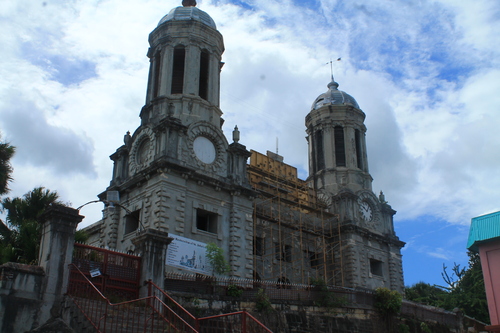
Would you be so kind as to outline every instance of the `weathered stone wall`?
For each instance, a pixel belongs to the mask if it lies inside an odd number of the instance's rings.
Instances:
[[[35,322],[38,320],[37,315],[42,302],[42,298],[41,291],[44,277],[44,270],[39,266],[34,266],[15,263],[7,263],[0,266],[0,313],[2,314],[0,320],[0,332],[24,332],[30,330]]]
[[[282,302],[272,301],[270,310],[264,311],[256,311],[258,300],[244,300],[236,297],[216,295],[210,296],[176,292],[173,296],[197,318],[245,310],[249,312],[275,333],[286,332],[308,333],[312,332],[357,333],[386,333],[397,332],[420,333],[428,331],[435,333],[451,333],[482,332],[475,320],[467,319],[459,312],[451,312],[441,309],[406,301],[403,302],[401,314],[388,320],[380,317],[375,308],[366,304],[360,305],[353,304],[337,307],[323,307],[308,305],[300,305],[300,302]]]

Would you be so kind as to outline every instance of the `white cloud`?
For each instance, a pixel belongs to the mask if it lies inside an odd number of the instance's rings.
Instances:
[[[226,136],[237,124],[241,132],[241,143],[257,151],[275,150],[275,139],[279,137],[279,151],[287,162],[299,168],[302,177],[307,177],[307,149],[304,120],[314,99],[325,91],[330,75],[328,60],[342,57],[342,61],[335,63],[334,72],[341,89],[355,97],[366,114],[370,170],[374,179],[374,191],[384,190],[387,199],[398,212],[397,221],[424,215],[438,216],[448,223],[467,224],[471,217],[500,208],[495,197],[500,180],[494,178],[500,143],[495,133],[499,123],[500,59],[496,45],[500,44],[499,6],[495,0],[480,0],[471,5],[454,1],[318,1],[317,11],[286,0],[248,2],[250,10],[225,1],[199,1],[199,8],[210,13],[224,37],[226,49],[223,59],[226,63],[222,71],[221,106],[224,113]],[[20,149],[14,163],[16,180],[11,195],[21,195],[39,184],[58,191],[76,206],[91,200],[109,184],[112,166],[109,156],[120,146],[126,130],[133,131],[139,124],[138,116],[144,100],[149,62],[146,56],[148,34],[171,8],[180,4],[180,0],[162,1],[115,0],[74,2],[9,0],[3,2],[0,11],[0,58],[0,122],[4,136]],[[28,153],[44,142],[53,147],[62,144],[59,149],[70,153],[43,161],[38,153]],[[29,124],[30,119],[37,120],[44,140],[36,141],[16,125]],[[99,206],[89,215],[90,223],[100,217]],[[55,172],[66,166],[67,172]]]

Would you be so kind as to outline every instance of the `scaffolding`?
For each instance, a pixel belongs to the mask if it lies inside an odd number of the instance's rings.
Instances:
[[[296,168],[284,163],[282,157],[269,151],[264,155],[252,150],[248,172],[249,179],[252,186],[260,195],[254,202],[253,233],[253,243],[254,277],[257,279],[287,283],[310,283],[316,281],[323,281],[330,285],[343,285],[341,239],[338,215],[330,213],[326,204],[318,199],[313,189],[308,186],[307,182],[298,178]]]

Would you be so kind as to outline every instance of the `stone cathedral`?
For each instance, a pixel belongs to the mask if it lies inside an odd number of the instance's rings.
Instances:
[[[372,177],[369,173],[365,137],[364,114],[353,97],[338,89],[339,84],[332,79],[327,90],[315,99],[305,119],[309,157],[309,175],[306,181],[298,178],[296,168],[283,162],[283,157],[271,152],[264,154],[251,150],[239,142],[239,132],[236,126],[229,142],[222,132],[223,121],[219,101],[220,79],[224,46],[223,39],[211,17],[197,7],[195,1],[183,0],[183,6],[172,9],[149,35],[149,51],[150,68],[145,104],[140,112],[141,123],[132,135],[127,131],[123,144],[110,157],[113,162],[113,174],[109,187],[98,196],[105,204],[103,219],[86,228],[91,245],[133,253],[135,248],[131,240],[142,229],[153,228],[166,232],[175,240],[169,245],[166,266],[168,271],[211,275],[204,259],[205,244],[214,243],[222,249],[231,269],[228,276],[281,282],[306,283],[320,279],[331,285],[372,289],[383,286],[400,292],[404,289],[401,249],[404,245],[395,234],[393,223],[394,211],[381,194],[377,197],[372,190]]]

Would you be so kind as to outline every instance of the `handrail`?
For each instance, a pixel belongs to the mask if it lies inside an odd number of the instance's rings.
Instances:
[[[101,292],[86,276],[75,264],[71,263],[67,266],[73,266],[84,278],[91,286],[102,298],[108,302],[108,304],[111,304],[107,298]]]
[[[242,315],[247,316],[251,319],[262,328],[268,332],[271,333],[274,333],[270,330],[263,324],[257,319],[249,313],[247,311],[243,310],[244,311],[239,311],[230,313],[217,315],[198,318],[198,321],[207,320],[224,317],[234,315]]]
[[[196,333],[198,333],[198,330],[194,328],[181,317],[172,309],[162,301],[162,300],[155,296],[152,296],[153,298],[157,300],[162,304],[168,309],[179,319],[186,325]],[[164,320],[168,321],[160,312],[159,310],[154,307],[151,308],[160,315]],[[195,317],[195,323],[197,319]]]
[[[146,281],[149,286],[149,296],[134,300],[117,303],[111,303],[109,299],[99,290],[75,264],[68,265],[84,278],[82,282],[90,286],[105,303],[105,307],[104,312],[99,315],[95,324],[80,304],[73,297],[73,300],[85,317],[86,317],[97,332],[106,332],[106,319],[108,315],[108,307],[117,308],[122,305],[145,301],[146,306],[156,313],[161,320],[177,331],[185,329],[189,329],[194,333],[199,333],[200,321],[231,316],[241,316],[242,327],[246,333],[246,319],[247,317],[267,332],[272,333],[266,326],[246,311],[242,311],[200,318],[194,316],[162,289],[158,287],[152,280]],[[186,315],[188,319],[191,319],[196,327],[195,328],[161,299],[151,291],[151,287],[153,287],[170,302]],[[168,310],[170,320],[165,317],[161,307]],[[101,331],[101,323],[104,323],[103,331]],[[158,303],[151,302],[156,300]]]
[[[126,301],[117,303],[111,303],[109,299],[105,296],[102,293],[86,276],[77,266],[73,264],[69,264],[68,266],[72,266],[85,280],[88,285],[102,298],[106,305],[105,310],[103,314],[99,316],[97,324],[95,323],[78,303],[74,300],[76,305],[87,319],[90,323],[99,333],[106,332],[106,323],[104,320],[104,332],[99,329],[102,321],[107,317],[108,313],[108,307],[115,308],[127,304],[138,303],[145,300],[147,305],[155,312],[170,326],[175,327],[173,323],[166,318],[153,306],[151,306],[151,300],[156,300],[163,303],[158,297],[154,296],[149,296],[133,300]],[[192,328],[188,323],[183,320],[177,313],[170,309],[171,313],[184,324]],[[197,330],[192,329],[196,333],[198,333]]]
[[[176,301],[162,289],[157,286],[153,281],[149,280],[148,279],[147,283],[153,286],[172,302],[180,308],[186,314],[192,319],[195,321],[199,320],[194,316],[181,305]]]
[[[238,315],[243,315],[243,319],[247,316],[263,329],[270,333],[274,333],[270,330],[256,318],[246,311],[240,311],[212,316],[205,317],[201,318],[197,318],[194,316],[181,305],[176,301],[162,289],[158,287],[155,283],[150,280],[146,282],[154,287],[159,291],[167,298],[181,309],[185,313],[196,322],[197,327],[199,327],[199,322],[203,320],[207,320],[224,317]],[[162,303],[168,308],[171,309],[167,305],[160,301]]]

